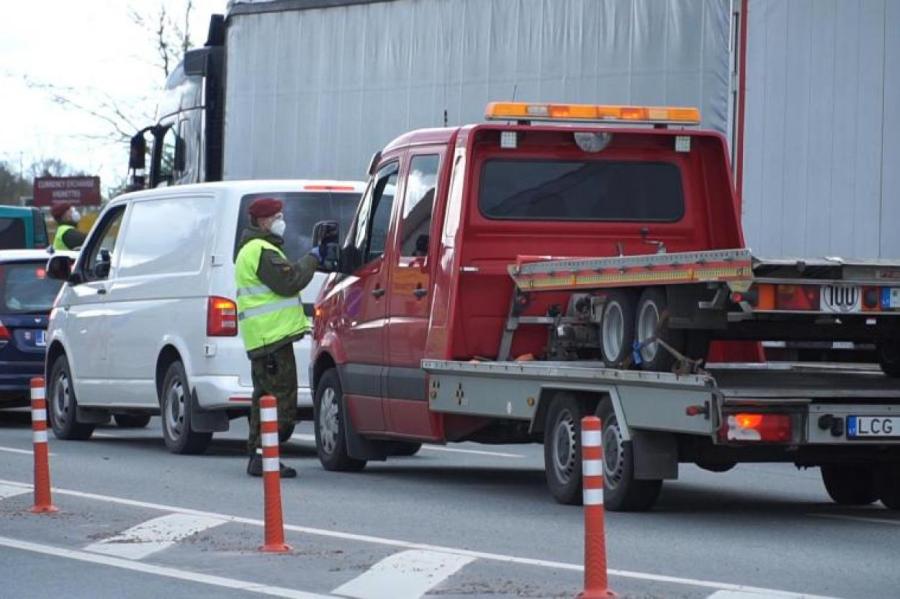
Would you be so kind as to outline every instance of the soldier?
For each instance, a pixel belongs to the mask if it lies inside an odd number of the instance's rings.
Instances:
[[[86,236],[75,228],[80,219],[80,215],[77,209],[73,204],[67,203],[55,204],[51,209],[51,214],[58,225],[53,244],[53,248],[58,251],[75,250],[83,245]]]
[[[293,344],[311,329],[297,294],[310,282],[320,261],[314,252],[294,264],[290,264],[281,248],[286,226],[282,212],[282,201],[272,198],[259,198],[249,205],[251,225],[243,232],[235,265],[239,327],[251,364],[253,390],[248,447],[250,454],[247,473],[252,476],[262,476],[262,457],[260,442],[259,400],[264,394],[277,397],[279,437],[283,439],[291,428],[296,416],[297,392],[297,376]],[[287,478],[296,477],[296,470],[281,464],[281,476]]]

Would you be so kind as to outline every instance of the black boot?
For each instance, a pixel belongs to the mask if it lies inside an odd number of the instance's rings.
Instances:
[[[280,478],[295,478],[297,475],[297,471],[291,467],[287,466],[280,462]]]
[[[251,476],[257,477],[261,477],[263,473],[262,466],[262,455],[255,453],[250,457],[247,467],[247,474]]]

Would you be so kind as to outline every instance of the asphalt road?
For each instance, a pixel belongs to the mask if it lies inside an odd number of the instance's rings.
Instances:
[[[345,474],[323,472],[316,459],[308,425],[302,425],[284,451],[285,461],[299,469],[300,478],[282,482],[287,541],[294,550],[284,555],[261,554],[262,482],[244,475],[244,421],[235,421],[230,432],[218,436],[206,456],[169,455],[160,437],[158,417],[144,430],[101,427],[90,442],[62,442],[51,438],[51,469],[57,515],[29,514],[32,469],[31,438],[27,412],[0,413],[0,597],[249,597],[263,595],[290,597],[574,597],[581,587],[583,539],[582,510],[555,504],[544,487],[540,446],[426,446],[417,456],[370,464],[363,473]],[[848,509],[829,503],[816,470],[799,471],[787,465],[747,465],[719,475],[682,465],[680,480],[666,484],[657,507],[647,514],[609,513],[606,520],[611,589],[626,597],[794,597],[806,595],[870,598],[900,597],[900,514],[879,507]]]

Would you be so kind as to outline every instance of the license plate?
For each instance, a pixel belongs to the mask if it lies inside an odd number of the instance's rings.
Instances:
[[[895,309],[900,308],[900,288],[882,288],[882,308],[887,309]]]
[[[39,347],[46,347],[46,331],[40,330],[35,332],[35,345]]]
[[[900,438],[900,416],[848,416],[847,421],[847,437],[852,439],[871,438]]]
[[[821,292],[820,306],[822,311],[834,313],[853,313],[861,311],[861,302],[862,296],[860,287],[852,285],[832,285],[822,287]]]

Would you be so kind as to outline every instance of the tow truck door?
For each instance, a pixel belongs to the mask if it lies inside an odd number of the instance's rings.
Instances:
[[[432,232],[432,216],[442,155],[445,146],[417,147],[409,151],[403,175],[402,198],[396,199],[399,205],[388,259],[390,263],[390,296],[387,332],[386,410],[388,419],[388,430],[394,433],[422,438],[436,438],[427,401],[426,375],[420,366],[425,351],[431,302],[431,274],[436,244]]]

